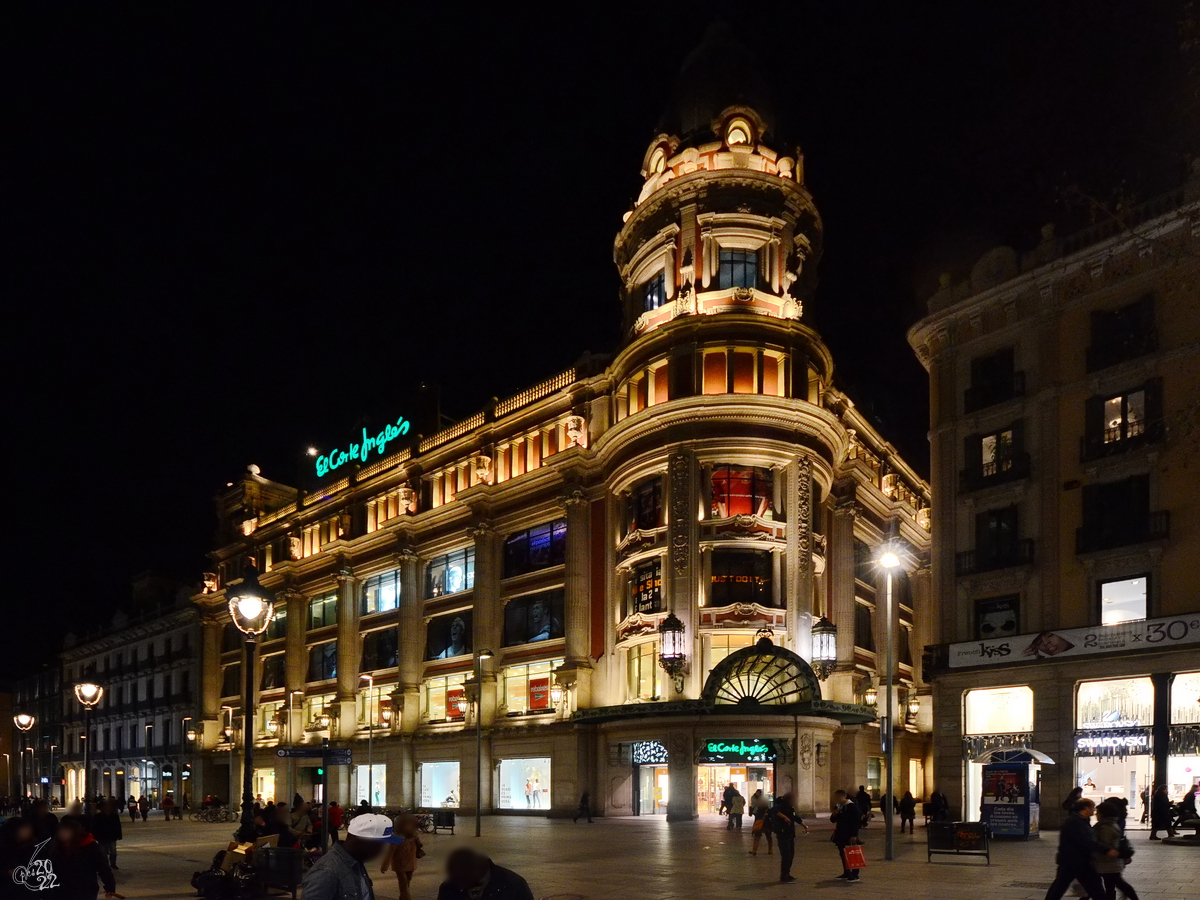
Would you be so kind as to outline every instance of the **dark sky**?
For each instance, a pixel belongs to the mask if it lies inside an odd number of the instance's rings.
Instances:
[[[687,19],[658,4],[594,4],[402,4],[404,15],[370,18],[297,4],[8,5],[1,14],[5,165],[3,172],[7,516],[11,624],[37,640],[11,640],[0,668],[19,673],[67,628],[105,621],[128,596],[132,574],[151,568],[194,582],[211,547],[213,494],[252,463],[288,483],[308,442],[336,443],[362,416],[398,416],[421,379],[441,384],[444,412],[461,417],[567,367],[585,350],[609,352],[620,338],[611,240],[639,187],[639,164],[676,72],[711,20],[700,5]],[[731,20],[736,33],[758,51],[789,130],[805,148],[808,184],[825,218],[825,252],[812,312],[837,361],[839,380],[922,472],[927,469],[927,383],[904,338],[942,269],[964,274],[978,253],[999,242],[1029,248],[1044,221],[1079,221],[1060,199],[1070,185],[1107,201],[1118,189],[1145,197],[1181,181],[1185,150],[1195,149],[1194,54],[1181,49],[1180,24],[1195,8],[1182,2],[781,3]]]

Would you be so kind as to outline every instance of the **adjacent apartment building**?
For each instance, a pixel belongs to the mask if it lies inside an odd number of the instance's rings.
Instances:
[[[882,784],[880,733],[875,711],[889,635],[895,648],[897,788],[925,797],[930,790],[932,708],[918,649],[934,641],[928,586],[930,488],[836,386],[832,355],[807,320],[822,243],[822,220],[805,185],[803,155],[782,138],[770,102],[745,49],[715,30],[684,66],[673,99],[641,162],[640,191],[614,240],[626,335],[615,356],[582,364],[416,442],[405,417],[312,451],[312,491],[272,481],[254,467],[218,498],[221,540],[196,605],[202,617],[201,742],[206,767],[239,785],[242,746],[255,743],[254,792],[268,798],[318,792],[318,760],[281,758],[278,751],[330,744],[353,749],[353,765],[331,771],[332,800],[548,814],[571,811],[585,790],[606,814],[663,814],[681,820],[717,810],[723,785],[796,793],[802,810],[826,810],[835,788]],[[253,674],[254,734],[241,733],[244,650],[227,608],[227,592],[252,564],[275,595],[277,616],[261,641]],[[892,592],[872,556],[884,544],[900,549],[909,566],[896,574]],[[482,728],[482,784],[475,786],[476,728]]]
[[[1090,796],[1124,796],[1137,808],[1143,788],[1164,781],[1175,799],[1200,777],[1200,468],[1200,180],[1193,177],[1183,189],[1064,240],[1047,227],[1041,244],[1023,256],[1004,246],[985,254],[961,284],[945,275],[926,316],[908,335],[930,378],[933,517],[932,598],[942,643],[930,648],[927,671],[934,683],[934,753],[938,784],[960,816],[974,820],[981,814],[983,762],[1025,759],[1041,782],[1043,824],[1058,824],[1062,798],[1077,784]]]

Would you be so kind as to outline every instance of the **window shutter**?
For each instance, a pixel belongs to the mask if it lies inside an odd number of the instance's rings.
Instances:
[[[982,436],[978,434],[972,434],[964,439],[964,467],[968,473],[979,473],[982,468]]]
[[[1161,428],[1160,424],[1163,417],[1163,407],[1162,394],[1163,380],[1160,376],[1148,380],[1145,384],[1143,389],[1145,393],[1145,416],[1148,430]]]

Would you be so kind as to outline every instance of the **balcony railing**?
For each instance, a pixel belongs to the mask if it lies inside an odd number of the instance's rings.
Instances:
[[[970,385],[964,392],[964,412],[969,413],[1024,395],[1025,391],[1025,372],[1015,371],[1010,379],[988,381],[978,385]]]
[[[1102,433],[1083,437],[1080,441],[1080,460],[1085,462],[1128,452],[1152,444],[1158,443],[1163,439],[1165,428],[1163,420],[1125,422],[1113,428],[1106,428]]]
[[[955,561],[956,573],[958,577],[1018,566],[1032,564],[1034,560],[1034,539],[1022,539],[1010,547],[984,548],[956,553]]]
[[[1086,524],[1076,530],[1076,553],[1080,554],[1169,539],[1170,532],[1170,515],[1168,510],[1149,512],[1143,517],[1134,517],[1127,520],[1119,527],[1108,525]]]
[[[1007,456],[976,468],[965,469],[960,472],[960,492],[972,492],[991,486],[1019,480],[1029,477],[1030,471],[1030,455],[1026,452],[1015,452]]]

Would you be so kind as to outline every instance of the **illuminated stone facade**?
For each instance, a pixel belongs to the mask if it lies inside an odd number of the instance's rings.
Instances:
[[[197,603],[203,611],[203,737],[211,765],[228,761],[224,706],[240,709],[239,645],[227,619],[225,591],[254,559],[284,614],[260,645],[256,788],[280,797],[312,793],[312,762],[293,769],[274,759],[275,747],[329,740],[354,749],[355,768],[333,770],[332,798],[353,803],[366,796],[370,751],[376,804],[565,813],[589,790],[595,809],[610,815],[658,812],[683,820],[716,807],[706,777],[797,792],[801,808],[826,810],[832,790],[877,781],[880,739],[872,711],[860,704],[869,679],[880,679],[886,632],[883,578],[869,557],[890,536],[904,543],[915,566],[896,582],[898,789],[927,795],[930,707],[918,650],[933,638],[928,613],[929,488],[835,386],[831,354],[803,317],[812,296],[823,231],[797,148],[775,139],[769,107],[742,83],[708,84],[712,61],[731,47],[715,38],[685,65],[679,92],[643,160],[643,188],[615,240],[627,336],[614,357],[572,369],[398,452],[335,471],[320,490],[304,494],[250,471],[219,500],[223,544]],[[658,665],[659,625],[672,611],[684,627],[687,664],[677,687]],[[823,684],[811,676],[812,624],[823,614],[838,627],[836,668]],[[483,734],[483,795],[474,790],[475,715],[463,700],[478,696]],[[472,652],[494,650],[475,685]],[[769,630],[770,644],[754,649],[759,630]]]
[[[1197,398],[1200,394],[1200,325],[1197,280],[1200,275],[1200,179],[1195,175],[1185,188],[1062,240],[1045,228],[1041,244],[1022,256],[1004,246],[986,253],[962,283],[948,276],[909,338],[930,376],[934,547],[931,568],[939,644],[929,658],[935,686],[937,782],[958,815],[978,819],[980,764],[1005,747],[1030,748],[1056,761],[1043,769],[1043,824],[1058,825],[1061,800],[1077,782],[1092,796],[1125,796],[1138,808],[1140,791],[1152,781],[1169,783],[1174,800],[1200,765],[1200,663],[1200,602],[1197,598]],[[997,710],[1002,700],[1029,707],[1022,713],[971,722],[972,691],[1007,690],[979,696]],[[1129,754],[1097,753],[1096,746],[1138,747]]]

